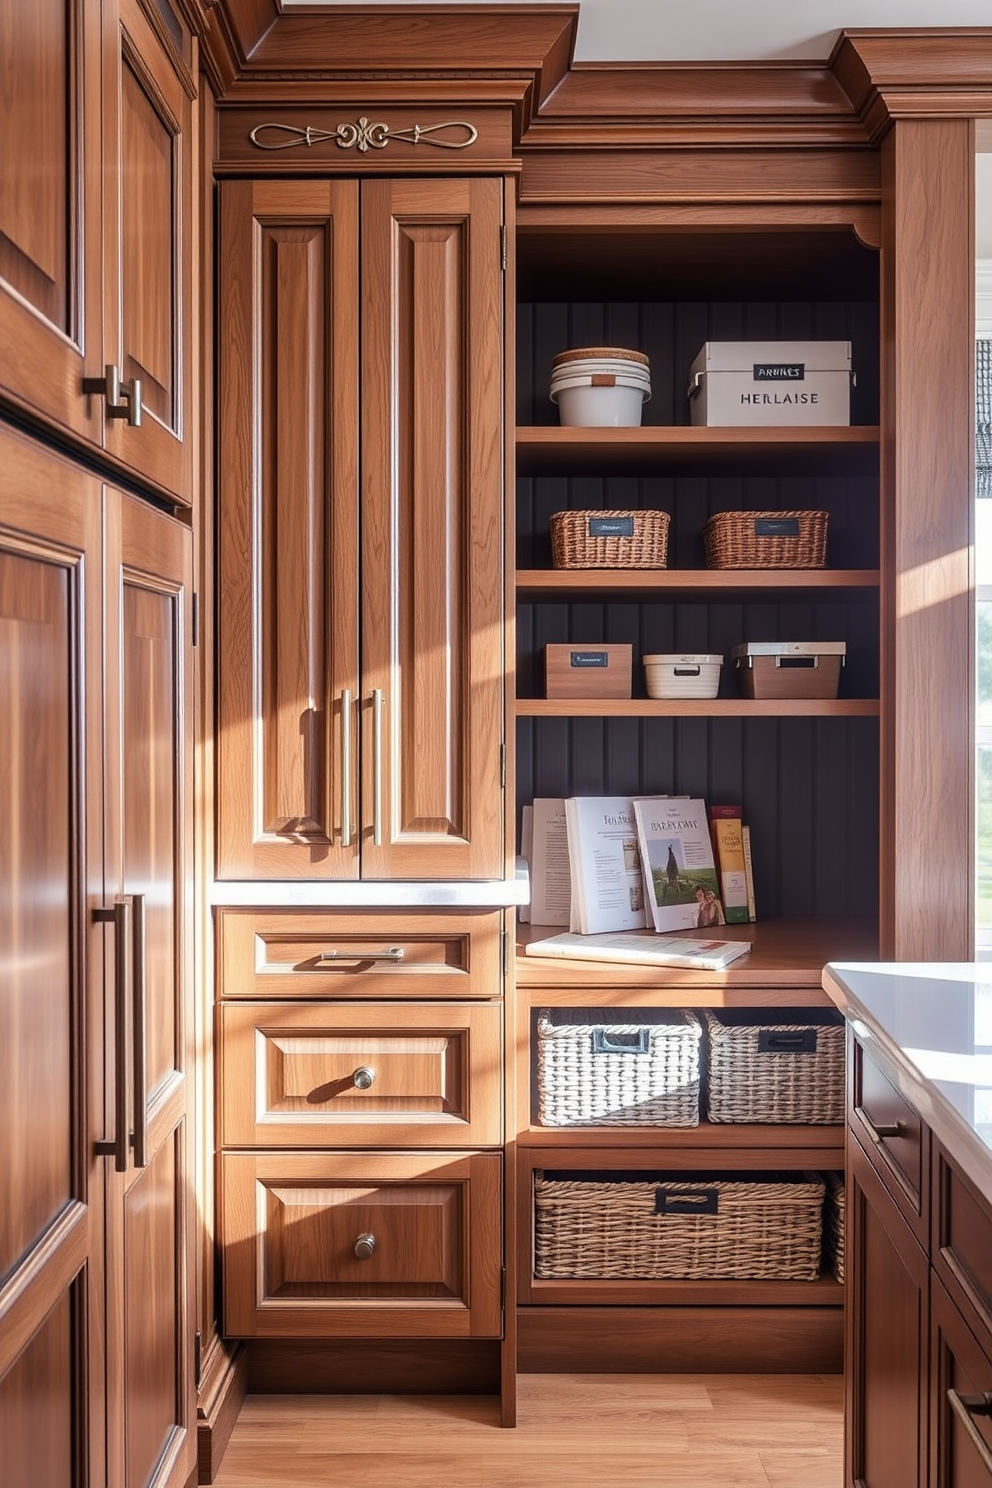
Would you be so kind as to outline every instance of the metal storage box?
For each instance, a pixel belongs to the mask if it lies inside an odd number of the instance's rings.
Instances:
[[[850,422],[851,346],[850,341],[742,341],[705,343],[691,365],[688,393],[692,426],[847,426]]]
[[[755,699],[832,699],[838,696],[840,673],[846,654],[846,643],[827,641],[790,641],[786,642],[748,642],[734,647],[732,651],[742,696]]]
[[[802,1009],[736,1010],[706,1011],[708,1043],[708,1115],[710,1122],[842,1124],[845,1112],[845,1034],[843,1018],[831,1008],[806,1008]]]
[[[750,1174],[617,1174],[535,1171],[535,1275],[539,1279],[763,1279],[816,1281],[820,1274],[825,1184],[819,1175],[808,1173]]]
[[[537,1116],[540,1124],[553,1127],[587,1126],[696,1126],[699,1118],[701,1022],[693,1014],[675,1009],[620,1021],[591,1022],[588,1012],[544,1011],[537,1018]]]

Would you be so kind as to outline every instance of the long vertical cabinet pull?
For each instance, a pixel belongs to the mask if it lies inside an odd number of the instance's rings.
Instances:
[[[145,894],[135,894],[131,897],[132,909],[132,1001],[133,1011],[132,1066],[134,1153],[135,1167],[141,1169],[148,1165],[147,1091],[147,1056],[146,937]]]
[[[341,844],[345,848],[351,845],[352,834],[351,815],[351,780],[352,746],[351,732],[352,694],[349,689],[343,689],[341,695]]]
[[[383,690],[377,688],[372,691],[373,723],[373,844],[377,847],[382,845],[382,787],[383,783],[382,746]]]
[[[114,1157],[116,1172],[126,1173],[129,1165],[131,1104],[129,1087],[130,1053],[129,1033],[131,1018],[134,947],[132,905],[129,897],[116,900],[112,909],[97,909],[92,914],[97,923],[113,923],[115,936],[114,960],[115,1132],[113,1139],[97,1141],[94,1145],[97,1153]]]

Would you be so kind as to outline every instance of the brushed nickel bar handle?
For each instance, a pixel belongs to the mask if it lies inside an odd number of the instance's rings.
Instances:
[[[377,847],[382,845],[382,730],[383,696],[382,689],[377,688],[372,691],[373,719],[373,845]]]
[[[148,1161],[147,1085],[147,973],[145,894],[133,894],[132,899],[132,939],[133,961],[132,981],[133,995],[133,1041],[132,1070],[134,1110],[134,1134],[133,1143],[135,1168],[146,1168]]]
[[[987,1473],[992,1474],[992,1452],[977,1429],[972,1418],[973,1415],[992,1415],[992,1395],[987,1392],[978,1396],[961,1396],[955,1388],[948,1388],[947,1397],[951,1406],[971,1440]]]
[[[331,963],[342,961],[364,960],[398,962],[405,957],[405,947],[395,946],[384,949],[332,949],[321,952],[317,959],[319,963]]]
[[[132,427],[140,427],[142,422],[142,390],[140,378],[135,377],[129,381],[122,380],[118,367],[114,364],[106,364],[103,377],[86,377],[81,381],[84,393],[105,397],[107,416],[113,419],[125,419]]]
[[[344,689],[341,693],[341,839],[342,847],[350,847],[352,838],[351,809],[351,778],[352,756],[351,721],[352,705],[352,694],[350,689]]]
[[[113,1139],[99,1140],[94,1144],[97,1155],[114,1156],[116,1172],[123,1173],[128,1171],[130,1134],[129,1125],[130,1108],[129,1091],[129,1012],[131,1004],[131,978],[133,963],[132,918],[130,899],[118,899],[112,908],[94,909],[93,918],[97,923],[113,923],[115,932],[114,979],[115,1026],[114,1033],[115,1055],[115,1135]]]

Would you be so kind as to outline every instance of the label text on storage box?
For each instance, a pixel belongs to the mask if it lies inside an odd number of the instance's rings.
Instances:
[[[796,381],[805,380],[805,364],[799,363],[794,364],[778,363],[753,364],[753,377],[755,381]]]

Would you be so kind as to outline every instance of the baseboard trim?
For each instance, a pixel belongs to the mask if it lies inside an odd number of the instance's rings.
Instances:
[[[282,1393],[376,1394],[387,1393],[499,1394],[500,1382],[500,1345],[498,1340],[396,1341],[358,1339],[332,1343],[321,1341],[251,1341],[247,1346],[249,1391],[253,1394]]]
[[[838,1373],[843,1367],[843,1308],[664,1307],[541,1307],[518,1308],[518,1366],[520,1373]]]
[[[197,1409],[198,1484],[209,1484],[214,1481],[247,1392],[248,1376],[248,1357],[244,1344],[231,1344],[215,1338],[204,1359]]]

